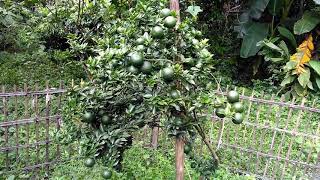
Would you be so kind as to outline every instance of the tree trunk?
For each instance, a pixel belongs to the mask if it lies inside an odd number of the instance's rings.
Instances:
[[[183,137],[179,136],[177,137],[176,138],[176,160],[176,180],[183,180],[184,178],[184,141]],[[177,24],[178,26],[181,22],[180,15],[180,11],[179,0],[170,0],[170,8],[171,10],[176,12],[177,18]],[[176,46],[179,47],[180,42],[178,39],[176,42]],[[177,87],[180,87],[179,83],[178,82]]]
[[[174,11],[176,11],[177,17],[177,24],[180,24],[181,20],[180,15],[180,11],[179,0],[170,0],[170,9]]]
[[[183,180],[184,178],[184,141],[182,137],[177,137],[176,140],[176,148],[175,146],[176,150],[176,180]]]

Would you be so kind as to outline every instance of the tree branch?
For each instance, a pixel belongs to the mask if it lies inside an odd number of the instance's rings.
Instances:
[[[202,139],[204,143],[205,143],[209,150],[212,156],[217,164],[218,165],[220,163],[219,158],[216,153],[215,151],[207,139],[202,127],[198,124],[196,125],[195,126],[195,127]],[[198,120],[195,110],[193,110],[193,114],[194,118],[196,121],[197,122]]]

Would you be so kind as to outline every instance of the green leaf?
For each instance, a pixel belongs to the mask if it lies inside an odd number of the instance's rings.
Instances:
[[[289,60],[290,57],[289,50],[285,42],[284,41],[280,41],[279,45],[278,46],[282,49],[284,54],[281,54],[284,56],[289,59],[286,60]]]
[[[248,57],[256,55],[257,53],[261,48],[262,47],[257,46],[257,43],[261,41],[267,37],[268,33],[268,24],[262,23],[249,23],[251,24],[248,28],[246,32],[247,32],[245,36],[243,37],[243,41],[241,46],[240,55],[243,58],[248,58]]]
[[[282,5],[283,0],[270,0],[270,1],[267,7],[270,14],[272,14],[274,16],[278,15],[282,12],[281,11],[283,4]]]
[[[10,175],[7,179],[8,180],[14,180],[15,178],[15,176],[14,175]]]
[[[283,68],[285,72],[291,71],[293,68],[294,70],[297,64],[297,62],[295,61],[288,61],[284,67],[285,68]]]
[[[320,61],[316,60],[312,60],[309,62],[309,66],[314,70],[315,70],[318,75],[320,75]]]
[[[316,77],[316,83],[319,89],[320,89],[320,77],[318,77],[320,76]]]
[[[306,93],[305,88],[302,87],[299,83],[295,83],[294,87],[293,88],[296,93],[300,96],[304,96]]]
[[[308,11],[306,11],[303,15],[302,19],[298,20],[294,25],[294,33],[298,35],[300,35],[309,32],[315,28],[320,22],[320,16],[319,14]]]
[[[277,28],[280,34],[281,35],[289,40],[289,41],[294,48],[298,47],[297,46],[296,40],[293,34],[287,29],[283,27],[278,26],[280,27]]]
[[[252,0],[251,3],[250,9],[249,12],[250,17],[254,18],[255,19],[259,19],[266,8],[270,0]]]
[[[305,68],[305,71],[307,71],[299,75],[298,80],[298,81],[303,88],[306,88],[307,85],[310,80],[310,70],[309,68]]]
[[[296,76],[292,76],[290,75],[284,79],[281,83],[281,86],[284,87],[289,84],[293,82],[296,78]]]
[[[199,7],[201,6],[189,6],[186,11],[187,12],[188,12],[193,16],[197,16],[200,12],[204,11]]]
[[[309,80],[308,84],[307,82],[307,87],[312,90],[314,90],[314,88],[312,82]]]

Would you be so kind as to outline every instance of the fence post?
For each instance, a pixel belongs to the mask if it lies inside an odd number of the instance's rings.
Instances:
[[[152,129],[151,144],[152,148],[156,149],[158,145],[159,128],[158,125],[155,125]]]

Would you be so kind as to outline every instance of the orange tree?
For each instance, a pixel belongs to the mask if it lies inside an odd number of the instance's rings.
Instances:
[[[69,100],[65,112],[65,126],[60,131],[61,142],[69,142],[76,139],[80,140],[80,152],[88,158],[85,163],[89,167],[93,167],[95,158],[100,158],[110,167],[121,169],[122,154],[132,143],[132,133],[147,124],[156,124],[154,120],[161,119],[160,123],[166,127],[170,135],[176,139],[176,155],[177,179],[183,179],[183,168],[184,150],[188,153],[191,149],[189,141],[198,133],[211,152],[212,160],[205,168],[199,168],[203,175],[210,176],[218,164],[218,158],[210,144],[206,139],[202,124],[210,118],[201,116],[202,113],[212,114],[215,108],[219,117],[234,116],[233,122],[237,124],[242,122],[243,117],[241,113],[243,109],[239,103],[239,95],[234,91],[229,92],[228,99],[218,99],[213,92],[215,81],[213,75],[215,62],[212,58],[212,54],[207,50],[208,41],[202,38],[202,33],[195,28],[199,7],[192,6],[180,17],[178,1],[171,1],[171,10],[167,8],[170,3],[165,0],[144,0],[130,3],[129,9],[118,11],[119,2],[115,4],[109,1],[101,0],[99,7],[102,3],[105,9],[98,31],[88,42],[81,37],[70,40],[74,47],[86,47],[85,53],[88,49],[92,52],[85,62],[90,76],[90,81],[82,83],[78,86],[73,86],[69,92]],[[189,145],[184,148],[185,142]],[[110,172],[104,172],[109,176]]]

